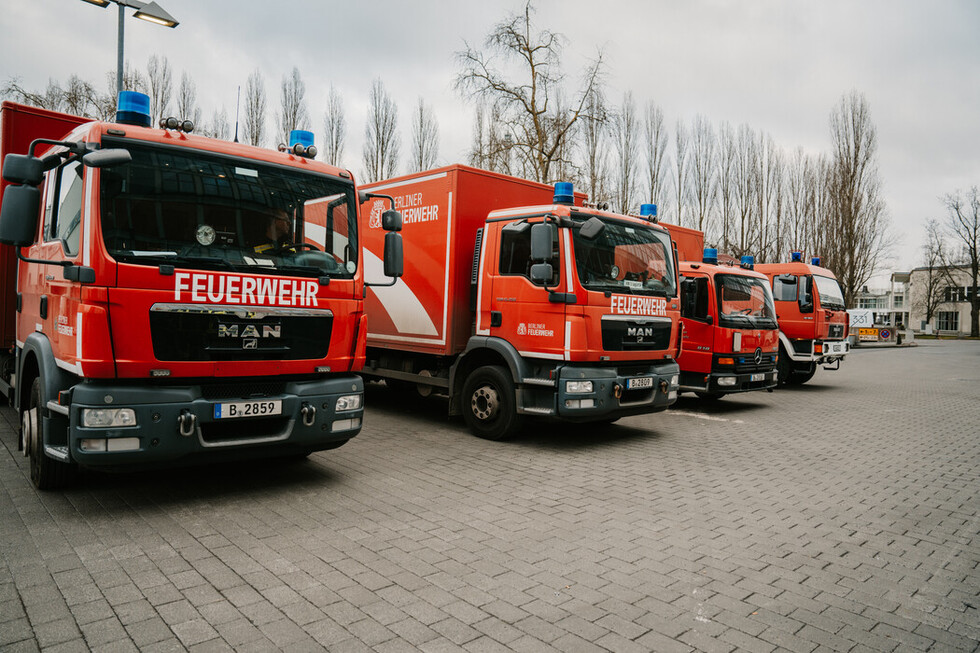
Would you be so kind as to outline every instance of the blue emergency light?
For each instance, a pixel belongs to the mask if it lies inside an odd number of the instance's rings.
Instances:
[[[657,204],[648,203],[646,204],[641,204],[640,209],[640,217],[645,217],[649,219],[656,218],[657,214]]]
[[[718,264],[718,254],[716,248],[705,248],[703,255],[703,263],[710,264]]]
[[[118,96],[116,118],[117,123],[148,127],[151,125],[150,107],[150,99],[148,95],[139,92],[131,91],[121,91]]]
[[[740,261],[741,267],[746,269],[750,269],[750,270],[754,268],[754,256],[746,255],[740,257]]]
[[[791,262],[803,262],[803,251],[792,251],[791,254]]]
[[[289,149],[295,154],[312,158],[316,157],[317,149],[314,144],[314,135],[311,131],[295,129],[291,131],[289,137]]]
[[[569,182],[556,182],[554,188],[554,193],[553,204],[573,204],[574,196],[573,183]]]
[[[815,266],[820,266],[821,262],[821,258],[819,257],[813,257],[811,260],[811,264]]]

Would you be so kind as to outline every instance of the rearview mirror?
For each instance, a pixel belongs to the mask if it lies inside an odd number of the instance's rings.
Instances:
[[[120,148],[105,149],[99,150],[86,153],[82,158],[82,163],[86,166],[96,168],[109,167],[130,162],[132,158],[131,154],[128,150]]]
[[[13,184],[25,184],[29,186],[37,186],[43,181],[44,168],[42,160],[36,157],[11,153],[5,156],[3,166],[3,180]]]
[[[551,261],[553,252],[553,226],[547,223],[536,223],[531,228],[531,232],[530,253],[532,261],[538,263]]]
[[[384,248],[384,275],[388,277],[401,277],[403,274],[403,243],[401,234],[393,232],[385,233]]]
[[[579,235],[583,238],[590,241],[595,239],[605,230],[605,223],[598,218],[592,216],[582,227]]]
[[[383,230],[391,232],[401,231],[403,222],[403,219],[401,213],[395,210],[387,210],[382,213],[382,226]]]
[[[0,211],[0,243],[21,247],[32,244],[35,240],[40,204],[40,189],[35,185],[10,186],[3,192],[2,207]]]

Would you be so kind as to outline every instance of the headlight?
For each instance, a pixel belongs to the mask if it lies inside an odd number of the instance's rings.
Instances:
[[[593,381],[566,381],[566,393],[570,394],[593,393]]]
[[[362,394],[354,394],[352,395],[345,395],[338,398],[335,407],[335,412],[350,411],[359,409],[361,405]]]
[[[679,385],[679,375],[673,375],[671,379],[670,384],[671,386],[675,386]]]
[[[137,423],[134,409],[129,408],[93,408],[82,410],[82,426],[92,428],[107,428],[136,426]]]
[[[717,381],[718,386],[731,387],[736,385],[736,377],[726,376],[724,377],[719,377]]]

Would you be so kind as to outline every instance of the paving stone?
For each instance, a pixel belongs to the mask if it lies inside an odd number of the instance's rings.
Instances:
[[[63,493],[34,492],[24,458],[16,453],[16,414],[0,408],[0,649],[7,650],[176,650],[485,651],[598,650],[691,651],[974,651],[980,638],[977,599],[980,438],[968,437],[980,422],[980,342],[923,342],[914,348],[851,352],[839,371],[820,371],[803,387],[730,396],[708,405],[686,395],[667,413],[620,419],[615,426],[537,424],[507,444],[472,438],[459,419],[445,419],[445,400],[402,397],[369,384],[364,432],[343,448],[314,454],[298,466],[269,461],[122,475],[84,474],[78,487]]]

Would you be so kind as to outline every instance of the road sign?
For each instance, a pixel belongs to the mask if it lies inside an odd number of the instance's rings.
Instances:
[[[890,337],[890,331],[887,329],[880,329],[879,331],[879,335],[881,340],[888,340]]]

